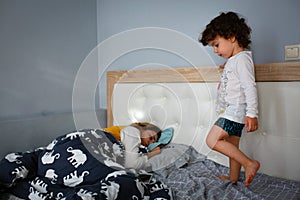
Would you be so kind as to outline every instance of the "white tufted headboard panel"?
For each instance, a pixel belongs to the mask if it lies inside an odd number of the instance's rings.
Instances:
[[[192,81],[185,76],[184,80],[172,82],[168,81],[164,82],[160,80],[171,76],[163,77],[160,72],[160,77],[142,84],[140,75],[134,74],[137,79],[133,78],[129,81],[131,75],[122,75],[121,82],[119,77],[117,83],[112,85],[113,89],[111,95],[111,116],[113,116],[113,124],[118,125],[124,125],[129,124],[135,121],[149,121],[163,128],[172,126],[175,130],[174,136],[172,142],[192,145],[195,149],[209,158],[221,164],[228,166],[228,161],[227,157],[209,149],[205,142],[206,135],[215,121],[216,117],[214,109],[215,105],[216,91],[217,82],[212,80],[208,81]],[[259,122],[260,128],[256,132],[250,133],[244,133],[241,139],[240,148],[248,155],[260,161],[261,165],[260,172],[274,176],[286,178],[300,181],[300,155],[300,124],[298,118],[300,108],[298,105],[300,98],[300,82],[295,81],[291,82],[258,82],[259,108]],[[146,76],[150,77],[152,72],[147,71]],[[203,72],[201,72],[201,77],[204,77]],[[295,73],[299,79],[299,74]],[[212,72],[216,73],[215,68]]]
[[[205,144],[205,137],[207,132],[215,119],[214,110],[213,111],[215,97],[211,92],[213,88],[215,88],[216,83],[211,83],[207,84],[201,83],[145,83],[143,84],[116,84],[113,95],[113,108],[114,124],[127,124],[136,121],[148,121],[153,123],[162,128],[165,128],[170,126],[174,128],[174,134],[172,142],[192,145],[200,152],[207,154],[209,150]],[[126,100],[123,103],[117,100],[120,99]]]

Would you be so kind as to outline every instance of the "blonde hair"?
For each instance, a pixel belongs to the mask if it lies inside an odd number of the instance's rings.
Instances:
[[[151,130],[157,133],[158,137],[159,138],[160,138],[162,130],[160,128],[153,124],[146,122],[136,122],[129,125],[135,127],[140,130],[140,132],[147,130]]]

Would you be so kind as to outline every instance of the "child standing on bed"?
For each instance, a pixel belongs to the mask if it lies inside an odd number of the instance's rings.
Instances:
[[[222,74],[221,82],[218,87],[217,110],[219,117],[210,131],[205,141],[209,147],[229,157],[230,161],[230,172],[229,176],[221,176],[219,178],[237,182],[239,178],[241,166],[245,168],[245,185],[248,186],[255,176],[260,166],[259,162],[248,157],[239,149],[239,143],[243,128],[246,127],[247,132],[255,131],[258,127],[258,100],[254,74],[254,66],[251,51],[247,50],[251,42],[250,37],[251,28],[245,23],[245,19],[240,17],[235,12],[222,13],[211,21],[203,32],[200,41],[204,46],[208,45],[213,47],[215,53],[222,57],[227,59]]]

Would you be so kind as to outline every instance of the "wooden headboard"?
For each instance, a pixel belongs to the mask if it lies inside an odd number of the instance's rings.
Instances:
[[[215,66],[216,67],[197,67],[175,68],[154,69],[142,70],[134,70],[112,71],[107,71],[107,126],[113,125],[112,104],[111,105],[114,86],[117,83],[165,83],[186,82],[190,83],[197,82],[218,82],[220,78],[220,73],[219,68]],[[285,62],[281,63],[255,64],[255,74],[257,82],[279,82],[300,81],[300,62]]]

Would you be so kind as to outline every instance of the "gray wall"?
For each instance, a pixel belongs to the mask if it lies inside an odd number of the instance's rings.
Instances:
[[[71,112],[72,108],[72,92],[74,80],[76,73],[87,54],[96,46],[97,42],[96,29],[97,25],[96,18],[96,1],[92,0],[12,0],[1,0],[0,3],[0,67],[1,71],[0,76],[0,111],[0,120],[20,118],[31,116],[42,115],[65,112]]]
[[[214,0],[206,1],[208,0],[153,0],[149,1],[133,0],[112,0],[108,1],[104,0],[97,0],[98,36],[99,43],[106,41],[116,34],[120,34],[132,29],[147,27],[158,27],[165,28],[177,31],[196,41],[207,23],[221,12],[234,11],[239,13],[245,17],[252,30],[252,47],[255,63],[284,62],[284,46],[291,44],[300,44],[300,28],[299,24],[300,14],[299,10],[300,6],[300,1],[296,0],[258,0],[244,1],[228,0],[224,1]],[[148,48],[136,49],[118,57],[108,66],[100,66],[106,70],[125,69],[139,68],[144,65],[159,65],[171,67],[175,67],[190,66],[190,64],[180,57],[169,52]],[[109,47],[111,54],[129,44],[128,39],[114,44]],[[211,47],[205,47],[205,51],[210,55],[214,63],[218,65],[224,63],[224,60],[213,54]],[[207,64],[204,59],[199,59],[196,65],[202,66]],[[106,108],[106,103],[104,98],[100,100],[100,106]],[[174,40],[174,45],[184,46],[184,44]],[[142,36],[145,41],[151,36],[146,34]],[[169,38],[156,38],[162,41]],[[100,82],[105,88],[105,81]],[[137,36],[130,42],[134,43]],[[106,96],[104,92],[99,96]],[[107,55],[110,52],[106,51]]]
[[[97,44],[97,35],[96,0],[0,0],[0,7],[0,86],[0,135],[1,139],[0,150],[1,156],[11,151],[21,151],[26,150],[49,143],[54,137],[75,129],[72,117],[72,93],[75,76],[84,59]]]
[[[188,0],[184,1],[180,0],[154,0],[150,1],[130,0],[126,1],[118,0],[113,0],[109,1],[103,0],[97,0],[98,32],[98,37],[99,43],[113,35],[133,28],[150,27],[160,27],[172,29],[183,33],[196,40],[204,28],[207,23],[221,12],[234,11],[239,13],[245,17],[252,30],[252,49],[254,52],[254,58],[257,63],[279,62],[284,62],[284,45],[300,43],[300,28],[299,24],[300,14],[299,10],[300,6],[300,1],[296,0],[259,0],[243,1],[243,2],[232,0],[221,1],[217,0]],[[180,65],[179,63],[168,61],[176,66]],[[136,58],[140,60],[146,60],[143,58]],[[135,64],[132,60],[130,64]]]

